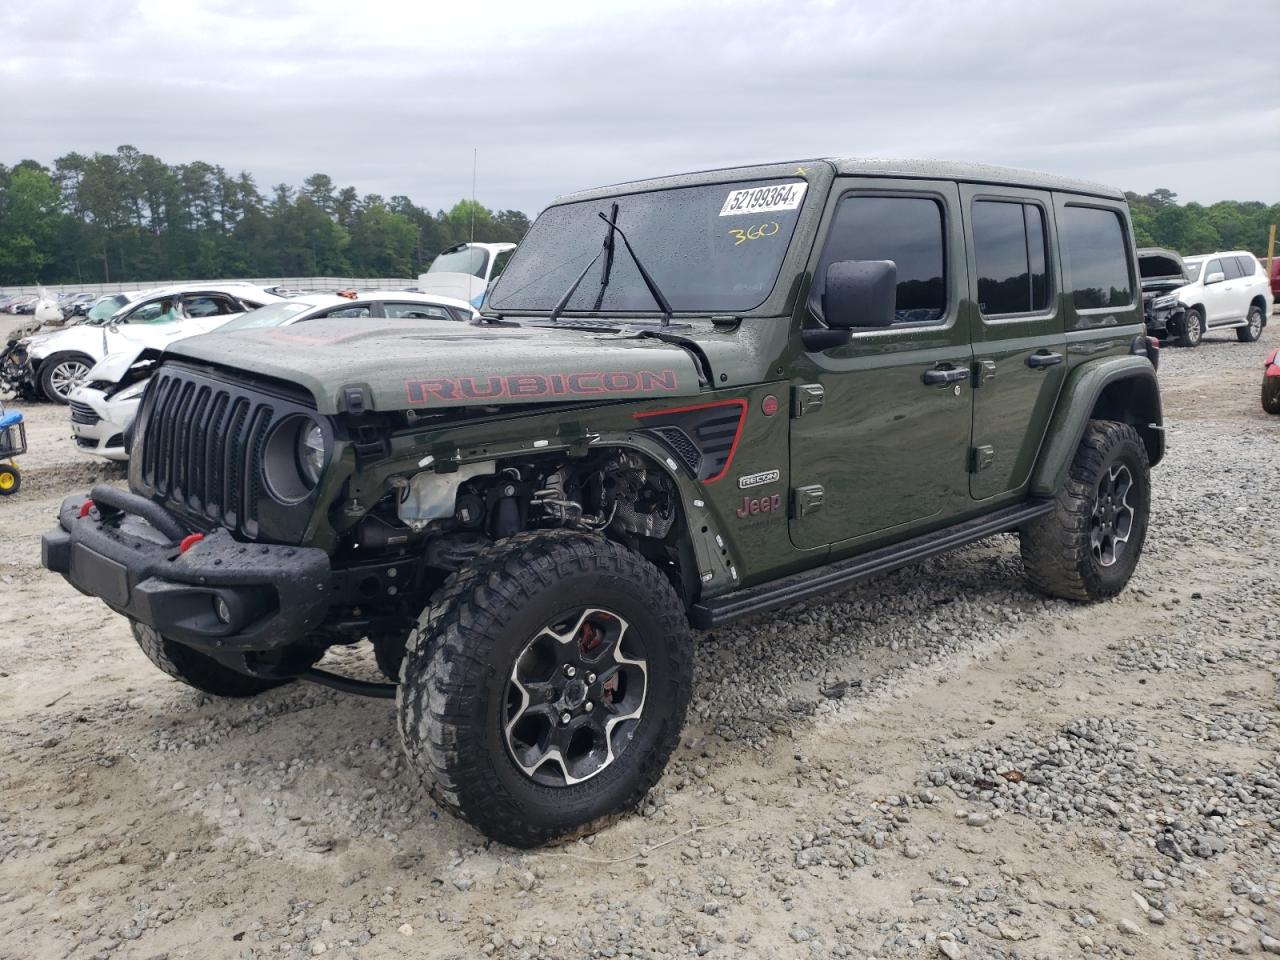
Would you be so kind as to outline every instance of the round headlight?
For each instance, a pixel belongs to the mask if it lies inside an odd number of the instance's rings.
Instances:
[[[282,420],[273,428],[264,447],[262,469],[268,490],[277,501],[289,504],[303,501],[318,484],[326,459],[326,442],[322,427],[309,417],[297,415]]]
[[[314,487],[319,481],[325,461],[325,445],[323,433],[319,424],[310,421],[309,425],[298,431],[298,460],[301,472],[310,487]]]

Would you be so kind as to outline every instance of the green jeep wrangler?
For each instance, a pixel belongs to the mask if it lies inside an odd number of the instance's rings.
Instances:
[[[691,695],[695,632],[775,609],[1001,532],[1019,531],[1024,569],[1037,590],[1081,602],[1113,597],[1127,584],[1143,547],[1149,512],[1149,470],[1165,450],[1153,344],[1146,337],[1129,213],[1122,193],[1094,184],[991,167],[923,162],[813,160],[691,174],[588,191],[559,199],[537,219],[489,296],[481,322],[346,320],[194,337],[171,346],[148,385],[132,434],[128,491],[104,485],[62,504],[58,526],[43,538],[43,564],[129,619],[142,650],[162,671],[214,696],[249,696],[300,678],[395,701],[405,751],[440,800],[493,839],[533,846],[638,803],[657,781],[678,739]],[[345,677],[315,667],[331,646],[370,641],[388,684]]]

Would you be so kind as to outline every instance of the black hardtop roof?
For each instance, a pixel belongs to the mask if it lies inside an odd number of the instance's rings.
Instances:
[[[557,198],[553,204],[601,198],[611,195],[736,180],[769,179],[794,176],[807,165],[826,164],[835,175],[908,179],[941,179],[1068,192],[1117,200],[1125,200],[1123,192],[1104,184],[1050,174],[985,164],[932,160],[842,158],[824,158],[722,168],[621,183],[572,193]]]

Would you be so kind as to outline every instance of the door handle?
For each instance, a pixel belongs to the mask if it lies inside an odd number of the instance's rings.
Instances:
[[[1037,352],[1027,357],[1026,362],[1028,366],[1034,369],[1044,369],[1062,363],[1064,359],[1062,354],[1051,352]]]
[[[924,372],[922,379],[925,385],[942,386],[967,380],[971,376],[968,368],[937,367]]]

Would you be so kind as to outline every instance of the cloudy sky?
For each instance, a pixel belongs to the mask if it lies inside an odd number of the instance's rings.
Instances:
[[[407,195],[430,208],[447,206],[470,191],[472,148],[478,149],[479,199],[490,206],[535,211],[560,192],[633,178],[747,162],[839,155],[979,160],[1080,176],[1143,192],[1167,186],[1185,200],[1280,199],[1280,1],[1220,3],[969,0],[965,2],[622,2],[261,0],[12,0],[0,6],[0,163],[133,145],[173,163],[199,159],[254,173],[263,188],[321,171],[364,192]]]

